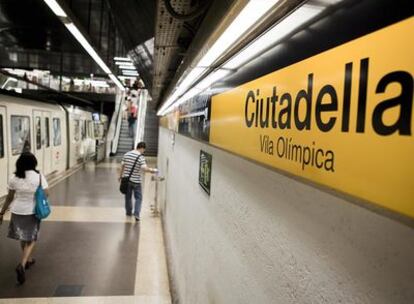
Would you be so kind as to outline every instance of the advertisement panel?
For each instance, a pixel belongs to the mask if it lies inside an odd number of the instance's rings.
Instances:
[[[210,94],[201,94],[194,97],[187,101],[179,107],[178,133],[194,138],[205,141],[209,140],[210,123],[209,118],[209,112],[211,96]]]

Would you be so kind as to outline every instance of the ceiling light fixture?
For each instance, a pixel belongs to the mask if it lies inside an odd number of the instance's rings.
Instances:
[[[290,34],[294,33],[300,26],[310,20],[321,12],[326,7],[318,7],[305,4],[266,32],[255,40],[223,65],[224,68],[229,69],[237,69],[258,55],[263,53],[267,49],[273,45],[274,45]]]
[[[191,98],[199,94],[207,89],[210,85],[214,83],[220,79],[226,76],[230,73],[230,71],[221,69],[222,70],[218,70],[214,71],[188,91],[173,104],[178,107],[180,105]]]
[[[133,66],[135,65],[131,62],[122,61],[118,61],[114,63],[117,65],[122,65]]]
[[[43,0],[55,14],[60,17],[66,17],[67,19],[63,23],[65,26],[77,40],[81,45],[99,66],[114,82],[120,90],[125,90],[125,88],[119,80],[112,73],[110,69],[101,58],[88,41],[80,31],[70,19],[62,8],[57,2],[56,0]]]
[[[125,65],[120,65],[119,68],[125,70],[135,70],[137,69],[133,66]]]
[[[240,13],[213,45],[206,54],[200,61],[198,65],[203,66],[209,66],[222,55],[249,29],[275,5],[280,0],[250,0]]]
[[[67,27],[67,28],[78,41],[82,46],[89,54],[102,69],[105,73],[110,74],[111,70],[109,68],[100,57],[86,39],[78,29],[73,23],[68,23],[64,25]]]
[[[126,57],[114,57],[114,60],[117,61],[127,61],[132,62],[132,60],[130,58]]]
[[[138,76],[138,72],[135,70],[122,70],[120,71],[124,74],[137,74]]]
[[[64,11],[61,7],[57,2],[56,0],[44,0],[44,1],[55,14],[60,17],[67,17],[66,13]]]
[[[121,79],[136,79],[137,77],[138,76],[133,76],[121,75],[116,76]]]
[[[178,99],[183,94],[190,88],[193,83],[197,81],[202,74],[207,71],[207,68],[199,68],[212,66],[217,59],[230,49],[232,45],[268,12],[279,0],[250,0],[239,14],[217,40],[205,55],[200,60],[196,65],[196,67],[181,80],[175,91],[171,94],[157,113],[157,115],[164,115],[169,109]],[[215,81],[220,80],[216,76],[212,77]]]
[[[202,91],[206,89],[212,85],[214,83],[228,75],[230,72],[229,70],[219,69],[210,74],[205,78],[197,84],[196,83],[195,87]]]
[[[140,76],[137,74],[123,74],[123,76],[136,77]]]

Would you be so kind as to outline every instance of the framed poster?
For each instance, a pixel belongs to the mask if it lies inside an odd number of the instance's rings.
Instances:
[[[212,155],[202,150],[200,150],[200,154],[199,175],[199,183],[204,190],[210,195],[211,178],[212,162]]]

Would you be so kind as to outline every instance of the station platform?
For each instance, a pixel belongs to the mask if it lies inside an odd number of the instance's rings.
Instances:
[[[0,303],[126,303],[167,304],[171,302],[163,236],[160,218],[153,216],[150,207],[154,199],[155,186],[149,174],[146,174],[143,190],[143,203],[140,222],[136,222],[134,218],[125,216],[123,195],[119,192],[118,174],[119,166],[118,161],[108,161],[96,165],[90,162],[59,183],[50,186],[52,213],[48,219],[42,222],[39,237],[34,254],[37,263],[27,272],[25,285],[17,286],[14,268],[19,263],[20,253],[19,243],[6,237],[10,214],[8,212],[3,224],[0,228]]]

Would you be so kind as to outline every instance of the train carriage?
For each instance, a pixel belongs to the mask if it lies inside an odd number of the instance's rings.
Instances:
[[[22,152],[29,151],[33,153],[38,160],[38,169],[47,176],[60,174],[66,170],[94,157],[96,150],[95,125],[97,122],[93,120],[92,112],[71,106],[62,106],[0,93],[0,169],[2,173],[0,177],[0,197],[6,196],[8,180],[15,170],[15,163]]]

